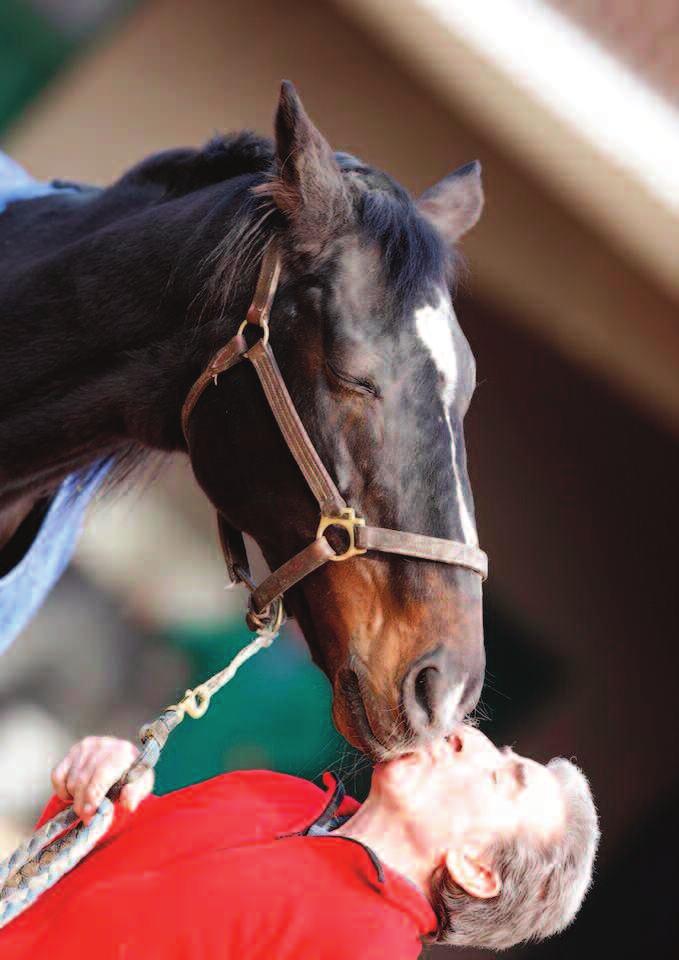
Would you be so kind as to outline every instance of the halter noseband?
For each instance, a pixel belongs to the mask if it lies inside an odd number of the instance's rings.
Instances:
[[[280,276],[281,262],[277,242],[273,239],[264,254],[254,296],[245,318],[235,336],[217,352],[190,390],[182,409],[182,428],[188,445],[188,431],[190,418],[197,402],[211,382],[217,384],[218,377],[244,359],[252,363],[274,417],[285,440],[320,508],[320,520],[315,540],[272,573],[258,587],[252,581],[242,534],[218,512],[220,540],[230,578],[233,583],[244,583],[251,592],[248,625],[253,629],[273,629],[279,627],[283,614],[282,599],[287,590],[327,562],[340,562],[371,550],[461,566],[487,578],[488,556],[477,547],[462,542],[367,525],[345,501],[324,466],[293,404],[269,343],[269,314]],[[344,529],[349,543],[342,552],[336,552],[324,534],[331,527]],[[262,335],[252,347],[248,346],[243,333],[248,325],[258,327]]]

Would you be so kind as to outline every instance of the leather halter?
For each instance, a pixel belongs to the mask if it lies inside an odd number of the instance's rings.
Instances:
[[[182,427],[187,443],[190,418],[198,400],[210,383],[217,384],[218,377],[245,359],[253,365],[271,410],[288,447],[319,505],[320,519],[315,540],[272,573],[257,587],[252,581],[242,534],[218,512],[220,539],[229,575],[233,583],[245,583],[251,592],[248,625],[253,629],[273,629],[280,625],[283,614],[282,598],[288,589],[328,562],[340,562],[373,550],[465,567],[486,579],[488,566],[487,555],[477,547],[462,542],[367,525],[345,501],[324,466],[293,404],[269,343],[269,315],[280,276],[281,262],[277,242],[273,239],[264,254],[253,299],[244,320],[235,336],[216,353],[190,390],[182,409]],[[348,544],[342,552],[336,552],[324,534],[332,527],[344,529]],[[243,333],[248,325],[260,328],[261,336],[253,346],[248,346]]]

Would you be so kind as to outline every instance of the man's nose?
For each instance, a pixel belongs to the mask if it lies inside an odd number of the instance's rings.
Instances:
[[[461,722],[455,726],[449,738],[456,752],[463,756],[477,760],[484,765],[490,764],[495,765],[500,752],[493,742],[477,728],[467,723]]]
[[[413,733],[417,736],[436,736],[448,733],[459,720],[476,705],[482,681],[457,668],[453,652],[448,647],[441,645],[417,660],[404,677],[402,688],[402,701],[404,710]]]

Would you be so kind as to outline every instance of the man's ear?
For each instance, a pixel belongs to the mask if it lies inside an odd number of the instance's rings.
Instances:
[[[446,867],[455,883],[462,888],[469,894],[480,899],[487,899],[497,896],[501,889],[502,884],[499,876],[489,860],[488,853],[488,841],[465,841],[460,847],[450,850],[447,854],[445,860]]]
[[[337,230],[338,221],[348,219],[351,205],[332,149],[307,115],[292,83],[283,81],[275,120],[277,175],[265,188],[281,211],[285,214],[296,229],[296,239],[305,246],[321,246],[326,238]]]
[[[423,194],[417,202],[418,209],[435,227],[448,243],[453,244],[477,223],[483,209],[484,197],[481,179],[481,163],[476,160],[459,168]]]

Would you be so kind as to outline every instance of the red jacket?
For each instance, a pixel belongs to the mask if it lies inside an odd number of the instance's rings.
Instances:
[[[118,809],[112,829],[85,860],[0,933],[0,960],[259,960],[408,960],[421,954],[421,937],[435,928],[435,916],[427,900],[405,878],[379,863],[364,845],[339,836],[304,836],[305,829],[332,811],[331,796],[303,779],[261,771],[228,774],[161,797],[148,797],[133,815]],[[351,814],[359,805],[349,797],[341,802],[337,814]],[[64,807],[55,797],[44,811],[41,823]]]

